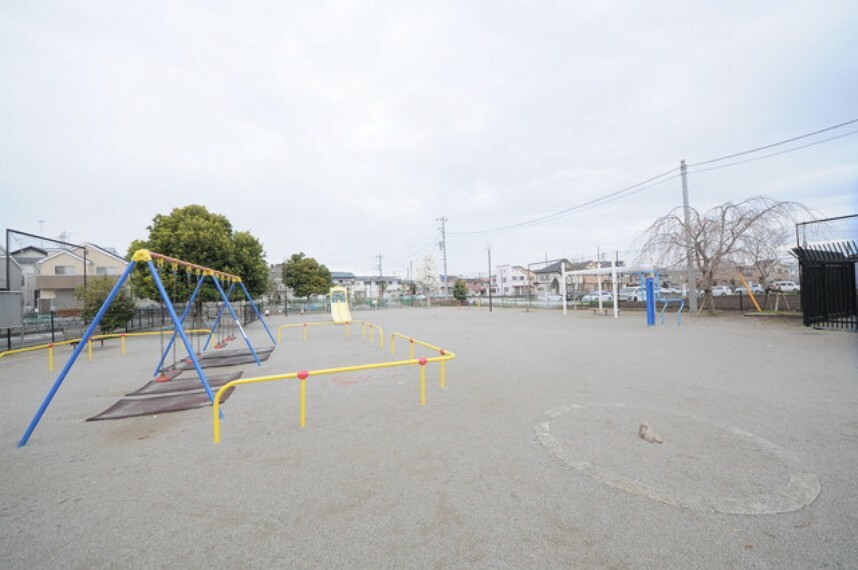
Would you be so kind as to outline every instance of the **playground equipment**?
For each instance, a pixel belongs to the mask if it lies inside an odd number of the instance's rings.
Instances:
[[[677,317],[677,324],[681,326],[681,313],[684,307],[685,301],[683,298],[673,298],[661,297],[661,293],[654,285],[660,281],[659,271],[654,271],[647,274],[639,272],[641,282],[644,286],[647,326],[655,326],[656,322],[656,305],[658,301],[664,303],[660,312],[661,324],[664,324],[664,315],[669,304],[678,304]]]
[[[301,328],[304,341],[308,340],[309,336],[308,332],[310,327],[317,326],[326,326],[335,325],[338,323],[331,321],[324,322],[313,322],[297,323],[281,325],[278,329],[278,342],[282,342],[282,330],[289,328]],[[384,348],[384,332],[382,327],[365,321],[359,321],[361,328],[361,335],[365,338],[368,334],[370,342],[374,342],[375,330],[379,330],[379,348]],[[350,337],[350,328],[351,322],[345,322],[345,336]]]
[[[445,366],[447,361],[455,358],[455,354],[439,347],[394,332],[390,338],[391,354],[395,352],[395,338],[409,339],[410,345],[409,359],[396,361],[314,370],[305,370],[283,374],[251,378],[238,379],[226,383],[220,387],[213,402],[212,409],[214,443],[220,443],[220,422],[219,405],[222,395],[240,385],[295,379],[299,379],[299,424],[302,429],[306,426],[306,382],[309,377],[355,372],[385,368],[420,365],[420,406],[426,406],[426,366],[432,362],[441,362],[440,387],[445,388]],[[426,348],[438,354],[439,356],[414,358],[414,349],[415,345]],[[383,334],[380,327],[367,323],[361,323],[364,331],[368,326],[370,330],[379,329],[381,338],[380,348],[383,348]],[[332,324],[330,323],[312,323],[316,324]]]
[[[351,322],[351,317],[348,302],[348,293],[345,287],[336,286],[331,288],[329,293],[331,314],[333,322],[337,324],[347,324]]]
[[[214,403],[215,397],[207,380],[199,360],[182,325],[204,280],[209,277],[217,289],[223,301],[223,307],[228,309],[256,362],[260,365],[260,360],[242,327],[221,285],[221,281],[231,281],[230,292],[237,283],[253,308],[273,344],[277,345],[258,309],[238,276],[218,271],[140,248],[133,254],[132,259],[89,325],[45,398],[18,444],[19,448],[26,444],[50,403],[86,344],[90,346],[96,328],[137,264],[145,263],[149,270],[162,300],[165,304],[174,326],[171,344],[179,337],[185,347],[190,363],[196,371],[210,401]],[[188,273],[198,276],[198,283],[181,318],[177,314],[161,279],[156,264],[161,267],[168,263],[176,274],[180,266]],[[168,346],[161,358],[159,369],[171,346]],[[212,334],[217,324],[211,330]]]

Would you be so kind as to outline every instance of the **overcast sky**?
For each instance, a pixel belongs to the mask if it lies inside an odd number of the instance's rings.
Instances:
[[[3,0],[0,11],[0,227],[91,242],[125,252],[133,239],[145,238],[153,216],[190,204],[202,204],[259,238],[273,263],[301,250],[334,270],[376,274],[379,253],[385,274],[405,275],[411,259],[416,269],[430,252],[441,268],[439,218],[447,217],[449,273],[472,275],[488,271],[486,248],[491,245],[494,264],[523,264],[547,258],[595,258],[597,247],[631,259],[636,238],[657,217],[682,203],[678,177],[605,204],[513,230],[483,233],[569,209],[678,167],[769,144],[858,118],[858,5],[854,0],[801,2],[336,2],[39,2]],[[688,176],[692,206],[701,209],[759,194],[803,203],[825,217],[858,213],[858,135],[852,134],[798,151]],[[858,130],[855,124],[766,151],[771,153]],[[763,152],[707,166],[719,166],[767,154]]]

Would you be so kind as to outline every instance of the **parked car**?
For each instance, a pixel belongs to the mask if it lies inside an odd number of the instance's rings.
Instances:
[[[733,294],[733,291],[727,286],[721,285],[717,285],[712,287],[712,296],[728,296]],[[705,294],[705,290],[702,290],[697,294],[701,296]]]
[[[646,296],[645,290],[640,287],[623,287],[618,292],[618,300],[620,301],[633,302],[644,301]]]
[[[753,294],[763,294],[765,290],[761,285],[755,283],[749,284],[750,290]],[[749,290],[743,286],[739,286],[734,290],[736,294],[740,294],[747,295]]]
[[[579,301],[586,295],[585,291],[577,290],[573,290],[571,291],[567,291],[566,296],[566,301]]]
[[[800,286],[794,282],[790,281],[775,281],[770,285],[770,289],[781,292],[800,292]]]
[[[598,301],[600,297],[600,293],[598,291],[594,291],[587,294],[582,297],[582,302],[587,303],[594,302]],[[610,291],[601,291],[601,300],[604,302],[613,302],[613,296]]]

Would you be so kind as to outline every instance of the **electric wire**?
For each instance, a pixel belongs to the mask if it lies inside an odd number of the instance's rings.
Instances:
[[[723,156],[716,158],[698,162],[688,165],[689,168],[721,161],[745,155],[764,150],[799,140],[812,136],[843,127],[858,122],[858,119],[854,119],[839,124],[795,137],[748,150]]]
[[[448,235],[459,236],[471,236],[484,235],[503,232],[511,230],[534,225],[547,221],[565,216],[585,208],[594,206],[604,202],[606,203],[620,198],[625,194],[629,195],[644,189],[636,190],[635,189],[678,171],[680,169],[675,167],[665,172],[632,185],[591,200],[570,207],[559,211],[536,218],[513,224],[496,228],[481,230],[458,232],[447,232]],[[660,184],[667,181],[667,179],[652,185],[653,186]],[[674,178],[680,175],[675,175]]]
[[[694,174],[731,167],[788,153],[792,152],[848,136],[858,134],[858,129],[845,133],[796,147],[736,162],[727,164],[709,167],[701,169],[690,170],[689,174]],[[707,164],[705,163],[697,163],[700,164]]]
[[[393,261],[387,262],[392,265],[395,265],[404,261],[406,261],[412,258],[437,241],[438,237],[434,237],[409,255],[403,257]]]
[[[661,174],[627,187],[583,203],[546,215],[517,223],[490,229],[459,232],[446,232],[452,236],[474,236],[494,234],[531,226],[562,217],[588,208],[609,203],[653,187],[682,175],[678,174],[650,185],[644,186],[679,170],[675,168]],[[808,133],[752,149],[690,164],[688,168],[709,164],[750,154],[806,138],[843,127],[851,124],[858,123],[858,118]],[[726,168],[799,150],[855,134],[858,130],[849,132],[785,150],[724,165],[694,170],[689,173],[701,173],[722,168]]]

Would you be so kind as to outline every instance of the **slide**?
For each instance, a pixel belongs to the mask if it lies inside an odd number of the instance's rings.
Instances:
[[[330,289],[330,303],[332,320],[337,324],[351,323],[351,317],[348,302],[347,288],[342,287],[334,287]]]

